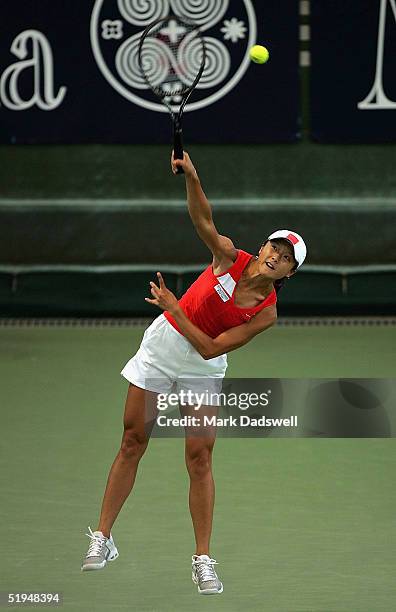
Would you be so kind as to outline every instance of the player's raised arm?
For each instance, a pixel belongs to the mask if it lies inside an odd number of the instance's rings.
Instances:
[[[211,207],[203,190],[197,173],[188,154],[185,151],[183,160],[175,160],[172,153],[171,165],[173,174],[176,174],[177,166],[181,166],[184,171],[186,184],[188,207],[190,217],[199,236],[207,246],[212,253],[214,258],[218,264],[227,259],[235,261],[237,254],[237,250],[234,246],[231,239],[218,233],[213,221]]]

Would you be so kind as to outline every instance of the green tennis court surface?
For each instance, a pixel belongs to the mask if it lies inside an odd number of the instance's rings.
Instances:
[[[18,592],[62,592],[64,599],[63,609],[73,611],[128,610],[162,612],[197,610],[292,612],[393,612],[395,599],[395,439],[314,439],[310,438],[218,439],[215,449],[216,506],[211,555],[219,561],[218,572],[225,586],[222,596],[200,597],[191,581],[190,558],[194,551],[192,528],[187,503],[188,483],[182,439],[153,439],[141,463],[136,484],[112,531],[121,556],[102,571],[81,574],[80,564],[90,542],[84,534],[89,524],[95,530],[107,474],[121,441],[123,408],[127,384],[118,374],[127,359],[136,350],[144,328],[56,327],[52,328],[0,327],[1,408],[2,412],[2,497],[3,521],[1,591]],[[249,345],[229,355],[229,377],[393,377],[396,327],[275,328],[253,340]]]

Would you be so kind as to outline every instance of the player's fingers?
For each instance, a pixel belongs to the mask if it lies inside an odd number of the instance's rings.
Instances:
[[[177,174],[177,166],[178,168],[177,160],[174,159],[174,153],[172,150],[171,166],[172,172],[175,174]],[[180,161],[182,161],[181,159]]]
[[[151,299],[146,297],[143,299],[148,302],[155,305],[158,305],[158,300],[154,299]]]
[[[162,276],[160,272],[157,272],[157,276],[159,281],[160,287],[161,288],[165,288],[165,284]]]

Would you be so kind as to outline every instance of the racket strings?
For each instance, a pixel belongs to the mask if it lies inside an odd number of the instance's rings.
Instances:
[[[195,24],[191,24],[175,17],[168,17],[147,30],[141,44],[140,53],[140,65],[143,73],[150,86],[157,95],[163,98],[167,97],[182,96],[193,87],[199,75],[204,58],[204,43]]]

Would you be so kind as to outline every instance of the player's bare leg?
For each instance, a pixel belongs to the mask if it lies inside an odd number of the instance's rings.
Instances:
[[[154,421],[153,420],[148,430],[146,419],[146,398],[155,399],[157,394],[146,391],[130,384],[128,390],[123,421],[124,429],[120,449],[110,470],[102,505],[98,528],[105,536],[109,537],[111,529],[126,499],[129,495],[133,487],[139,462],[146,450]],[[149,404],[154,406],[154,401]]]
[[[93,533],[90,527],[87,535],[92,539],[81,569],[85,571],[90,570],[102,569],[108,560],[114,560],[119,556],[111,535],[111,529],[125,501],[133,488],[139,462],[147,447],[152,428],[157,414],[156,401],[157,394],[146,391],[130,384],[128,390],[124,414],[124,429],[120,449],[117,454],[110,470],[105,491],[97,530]],[[150,409],[150,417],[147,416]]]
[[[212,453],[215,441],[216,427],[204,427],[198,428],[186,428],[185,455],[187,469],[190,477],[189,504],[194,529],[196,544],[196,552],[192,558],[192,579],[198,586],[199,594],[217,594],[223,592],[223,587],[213,567],[216,561],[210,558],[209,551],[212,527],[215,496],[215,488],[212,470]],[[197,416],[203,421],[204,415],[210,416],[217,415],[217,409],[212,407],[203,407],[196,412],[189,408],[183,409],[181,413]]]
[[[215,494],[215,487],[212,472],[212,451],[215,439],[192,437],[186,437],[185,456],[187,469],[190,477],[189,504],[194,529],[196,544],[196,555],[209,554],[210,537],[212,529],[213,513]]]

